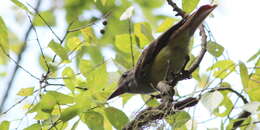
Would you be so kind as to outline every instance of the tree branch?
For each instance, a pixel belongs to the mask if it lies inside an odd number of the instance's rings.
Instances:
[[[171,6],[172,6],[174,12],[177,12],[176,16],[182,16],[180,17],[185,18],[187,15],[182,9],[178,7],[176,3],[175,3],[171,0],[167,0],[168,4]]]
[[[150,107],[142,111],[136,116],[134,120],[133,120],[129,123],[126,126],[123,130],[134,130],[142,128],[148,124],[149,123],[154,121],[159,120],[167,116],[175,113],[185,108],[195,106],[198,102],[199,100],[196,98],[189,98],[182,101],[180,101],[174,104],[172,102],[168,102],[168,101],[161,103],[158,107],[152,108],[154,107]]]
[[[17,74],[17,72],[20,67],[20,65],[19,65],[22,60],[23,57],[22,57],[27,47],[27,44],[29,36],[33,28],[33,27],[32,23],[27,30],[24,38],[24,43],[22,47],[21,46],[21,50],[17,57],[18,57],[16,63],[16,65],[9,81],[6,89],[5,90],[3,97],[1,101],[0,110],[1,113],[5,105],[9,95],[11,89],[15,78]],[[41,4],[42,0],[38,0],[37,4],[36,5],[35,9],[38,10]]]
[[[236,118],[237,121],[233,123],[233,125],[232,130],[234,130],[238,128],[239,127],[243,126],[242,124],[251,114],[250,112],[244,111]],[[214,90],[220,91],[224,91],[226,90],[234,93],[240,98],[241,98],[244,104],[247,104],[248,102],[247,100],[243,95],[231,88],[218,88]],[[212,91],[214,91],[213,89]]]

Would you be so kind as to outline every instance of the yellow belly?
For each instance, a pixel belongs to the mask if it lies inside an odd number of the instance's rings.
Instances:
[[[164,47],[156,57],[151,68],[150,75],[151,76],[150,79],[153,84],[154,85],[156,86],[159,81],[164,80],[167,78],[170,78],[172,72],[175,73],[176,73],[180,72],[184,65],[187,59],[186,60],[186,56],[188,56],[188,47],[183,48],[179,47],[173,47],[175,48],[169,47]]]

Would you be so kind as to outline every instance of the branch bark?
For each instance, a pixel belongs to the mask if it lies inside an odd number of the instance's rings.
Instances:
[[[184,109],[185,108],[195,106],[198,102],[199,100],[196,98],[189,98],[178,102],[174,104],[172,102],[166,101],[162,103],[157,107],[151,108],[153,107],[150,107],[142,111],[136,116],[134,120],[133,120],[129,123],[127,125],[123,130],[135,130],[140,129],[143,127],[144,127],[151,122],[162,119],[168,115],[176,113],[176,112]]]

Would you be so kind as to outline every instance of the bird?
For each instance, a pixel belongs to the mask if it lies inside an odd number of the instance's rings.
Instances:
[[[189,59],[189,46],[190,40],[194,34],[196,30],[202,23],[206,18],[218,5],[211,5],[207,4],[202,6],[192,14],[185,16],[185,17],[162,34],[156,39],[151,42],[143,51],[136,64],[133,68],[123,73],[120,78],[118,82],[118,86],[116,90],[109,96],[107,100],[109,100],[115,97],[125,93],[140,94],[148,94],[157,91],[156,87],[159,82],[166,79],[171,79],[173,75],[180,72],[184,69],[185,65]]]

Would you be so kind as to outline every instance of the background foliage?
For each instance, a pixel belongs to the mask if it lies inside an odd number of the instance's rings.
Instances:
[[[106,129],[122,129],[127,122],[131,119],[126,113],[110,104],[106,99],[116,87],[118,79],[121,73],[131,68],[146,45],[175,23],[181,19],[179,18],[158,13],[158,10],[163,7],[172,8],[163,0],[74,0],[34,1],[30,3],[23,1],[11,0],[17,12],[22,12],[22,15],[17,15],[17,23],[24,21],[32,27],[24,35],[31,38],[33,42],[31,42],[26,38],[22,41],[7,25],[4,19],[0,17],[0,65],[4,68],[13,63],[22,71],[26,73],[36,80],[32,86],[22,86],[17,95],[18,101],[14,105],[6,107],[2,102],[2,110],[0,115],[3,120],[0,125],[0,130],[6,130],[10,128],[25,128],[26,130],[47,129],[77,129],[78,124],[83,122],[90,129],[99,130]],[[238,111],[233,109],[240,103],[240,98],[235,97],[228,91],[203,92],[219,87],[225,87],[234,89],[238,91],[236,87],[231,85],[226,78],[233,75],[239,75],[243,88],[238,93],[250,102],[241,108],[253,114],[244,123],[242,129],[253,127],[259,119],[259,106],[260,97],[258,93],[260,92],[260,67],[259,51],[245,62],[237,62],[224,56],[225,48],[214,40],[213,35],[208,29],[209,38],[208,51],[214,61],[212,64],[208,64],[207,68],[197,69],[192,76],[196,83],[190,87],[195,88],[193,92],[186,95],[177,95],[175,99],[180,99],[194,95],[202,94],[201,102],[215,117],[219,119],[219,128],[224,129],[229,128],[234,121],[236,115],[238,115]],[[163,120],[162,125],[150,126],[158,128],[161,127],[179,129],[191,129],[187,122],[196,120],[190,111],[181,111]],[[29,57],[21,57],[27,45],[35,47],[26,50],[34,49],[38,53],[33,55],[38,55],[38,61],[30,61],[37,62],[41,70],[30,70],[26,65],[31,63],[26,63],[20,66],[16,59],[31,58]],[[22,109],[20,104],[22,104],[26,115],[17,121],[8,120],[5,115],[17,106]],[[188,14],[198,7],[199,0],[183,0],[178,3]],[[199,44],[199,39],[195,36],[191,48],[191,63],[196,56],[196,48]],[[51,35],[52,39],[45,43],[39,39],[44,39],[44,35],[38,35],[39,30],[48,29],[49,33],[45,35]],[[122,96],[123,106],[131,99],[133,95],[127,94]],[[149,106],[157,106],[158,100],[151,100],[144,105]],[[61,23],[65,23],[62,34],[55,28]],[[24,125],[24,119],[28,115],[33,117],[29,124]],[[0,78],[4,78],[11,74],[6,71],[0,71]],[[128,15],[126,9],[132,6],[134,7],[134,14]],[[33,7],[36,3],[48,6],[44,8]],[[146,95],[142,95],[142,99],[145,103],[149,97]],[[120,20],[121,14],[126,14],[126,20]],[[59,20],[61,14],[64,14],[64,18]],[[42,74],[35,75],[35,71]],[[8,98],[3,98],[4,103]],[[195,122],[192,128],[196,128]],[[247,64],[255,65],[250,67]],[[131,52],[131,44],[133,49]],[[211,3],[214,1],[207,1]]]

